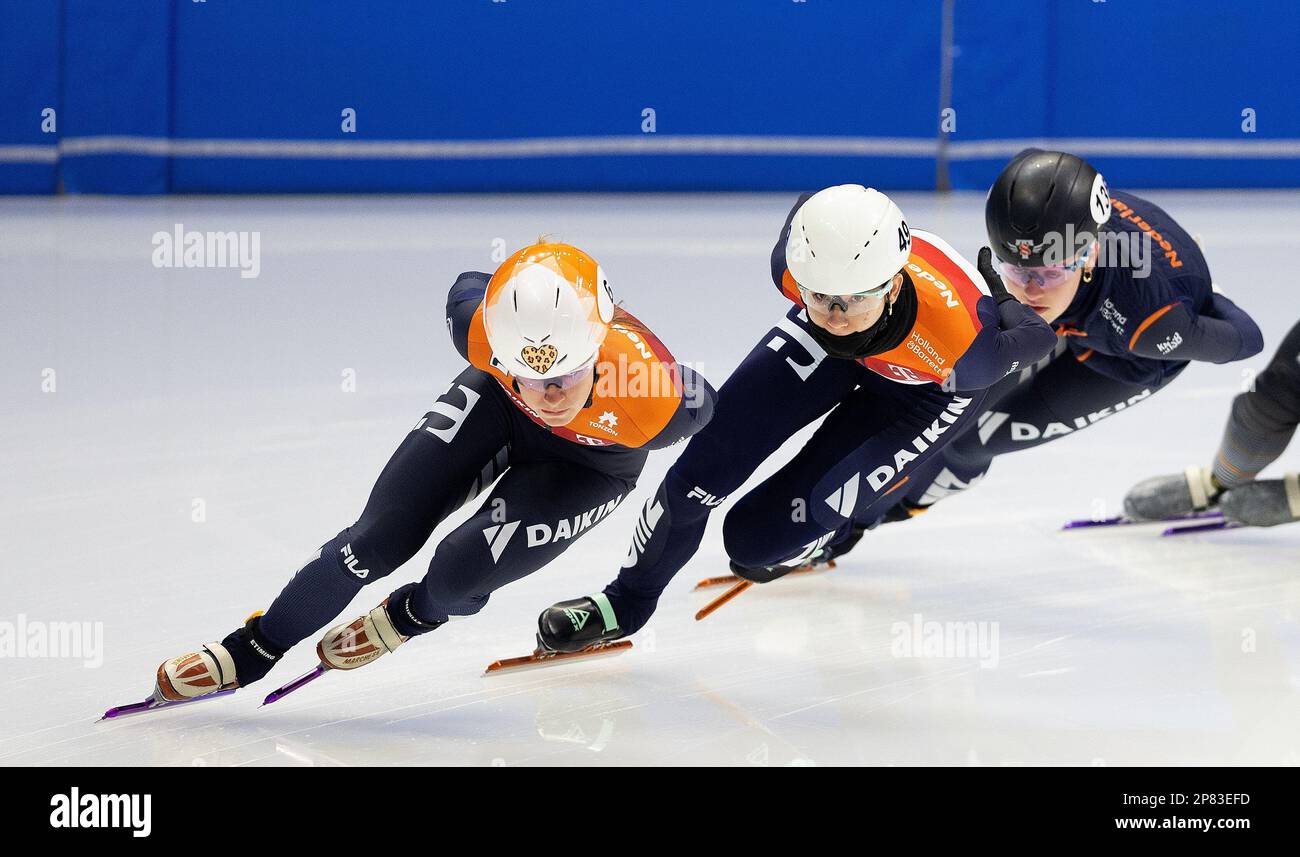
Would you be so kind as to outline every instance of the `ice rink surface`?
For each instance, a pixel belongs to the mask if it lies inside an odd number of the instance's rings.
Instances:
[[[102,622],[103,650],[87,657],[0,657],[0,765],[1038,764],[1298,763],[1300,740],[1300,526],[1163,539],[1151,527],[1061,533],[1064,520],[1113,513],[1134,480],[1211,459],[1231,400],[1300,315],[1294,263],[1300,234],[1300,193],[1155,191],[1146,194],[1199,236],[1218,284],[1261,323],[1267,351],[1238,365],[1197,365],[1149,401],[1047,446],[998,460],[984,483],[916,520],[872,531],[836,571],[754,587],[701,623],[692,616],[713,594],[691,592],[696,579],[725,573],[719,515],[628,655],[483,678],[488,661],[531,651],[535,616],[547,604],[600,589],[618,570],[638,511],[678,450],[654,453],[636,494],[550,567],[497,593],[481,615],[457,621],[354,674],[331,674],[284,701],[259,711],[261,695],[316,663],[309,644],[293,650],[267,680],[232,698],[107,724],[95,720],[108,706],[144,699],[160,661],[222,636],[268,602],[314,549],[354,520],[387,457],[461,367],[441,316],[447,287],[461,270],[493,270],[493,250],[513,250],[544,233],[581,246],[601,261],[623,303],[718,385],[787,308],[768,278],[768,256],[792,195],[0,199],[0,519],[5,523],[0,622]],[[151,237],[183,228],[260,232],[260,276],[244,280],[235,269],[155,269]],[[896,195],[908,218],[973,258],[982,238],[982,196]],[[934,657],[899,649],[912,622],[970,623],[997,639],[993,657]],[[426,568],[434,543],[352,604],[354,616]],[[1300,469],[1296,446],[1281,463]]]

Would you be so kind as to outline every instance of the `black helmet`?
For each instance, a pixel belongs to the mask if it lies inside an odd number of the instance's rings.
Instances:
[[[1014,157],[1002,171],[989,192],[985,213],[987,234],[994,253],[1002,260],[1025,268],[1064,262],[1062,258],[1044,261],[1049,235],[1056,235],[1056,242],[1065,242],[1071,230],[1076,237],[1085,233],[1095,236],[1110,216],[1111,202],[1104,178],[1082,158],[1063,152],[1027,149]],[[1064,243],[1054,246],[1059,252]]]

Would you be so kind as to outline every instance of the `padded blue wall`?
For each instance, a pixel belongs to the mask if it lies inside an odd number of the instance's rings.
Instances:
[[[1300,5],[1280,0],[1222,2],[955,0],[951,102],[957,127],[939,144],[942,1],[788,0],[613,2],[606,0],[368,0],[26,0],[0,0],[0,192],[173,192],[798,189],[858,180],[888,189],[925,189],[948,177],[954,187],[984,188],[1010,153],[1039,138],[1067,141],[1121,186],[1300,186],[1300,67],[1293,42],[1300,29]],[[58,109],[58,134],[41,131],[43,108]],[[341,130],[343,108],[356,110],[356,133]],[[1257,132],[1243,132],[1242,110],[1255,110]],[[642,133],[643,109],[655,110],[655,133]]]
[[[53,193],[57,186],[58,110],[60,106],[60,42],[61,8],[58,2],[37,4],[16,0],[0,0],[0,193]],[[55,126],[53,130],[44,129],[46,110],[55,110]]]
[[[1300,177],[1300,4],[1275,0],[1103,2],[1028,3],[999,0],[957,0],[953,102],[959,114],[950,167],[954,186],[987,188],[1013,149],[991,158],[969,158],[986,140],[1039,137],[1080,142],[1069,147],[1093,161],[1115,187],[1179,187],[1298,186]],[[1171,156],[1193,147],[1220,151],[1218,157]],[[1257,131],[1243,132],[1243,110],[1254,110]],[[1287,157],[1260,157],[1276,150]],[[1140,154],[1153,147],[1161,154]]]

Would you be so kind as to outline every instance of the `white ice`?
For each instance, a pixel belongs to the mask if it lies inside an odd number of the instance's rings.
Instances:
[[[122,721],[96,723],[106,707],[145,698],[161,660],[223,635],[269,601],[310,552],[354,520],[386,458],[461,367],[441,318],[446,288],[460,270],[492,270],[494,249],[511,249],[546,233],[585,247],[602,262],[624,303],[718,384],[786,309],[768,278],[768,253],[793,195],[497,196],[93,199],[0,200],[0,522],[0,635],[50,622],[102,623],[102,651],[38,658],[20,641],[0,658],[0,763],[19,765],[1033,764],[1296,763],[1300,755],[1300,526],[1161,539],[1151,528],[1061,533],[1064,520],[1112,513],[1133,481],[1211,458],[1232,397],[1300,315],[1295,269],[1300,193],[1149,192],[1201,239],[1219,285],[1260,321],[1267,352],[1237,365],[1197,365],[1153,400],[1048,446],[998,460],[985,483],[917,520],[872,532],[837,571],[753,588],[701,623],[692,616],[712,595],[690,591],[696,579],[726,573],[717,513],[701,550],[675,581],[628,655],[488,678],[480,674],[490,660],[530,651],[535,617],[543,606],[603,587],[625,555],[635,516],[677,451],[655,453],[635,495],[550,567],[495,594],[484,613],[452,624],[357,673],[329,675],[275,706],[259,709],[263,693],[316,663],[310,643],[293,650],[267,680],[232,698]],[[151,237],[174,228],[260,232],[261,275],[243,280],[235,269],[155,269]],[[935,231],[972,257],[982,240],[981,196],[897,195],[912,224]],[[899,656],[897,627],[922,622],[970,622],[998,639],[994,658]],[[352,615],[424,572],[433,545],[351,605]],[[355,393],[342,390],[346,370],[355,371]]]

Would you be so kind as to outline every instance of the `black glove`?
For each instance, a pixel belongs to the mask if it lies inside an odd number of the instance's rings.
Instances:
[[[987,246],[980,249],[977,259],[977,269],[985,281],[991,295],[999,305],[1007,301],[1016,301],[1015,297],[1008,293],[1000,275],[993,266],[991,249]]]

